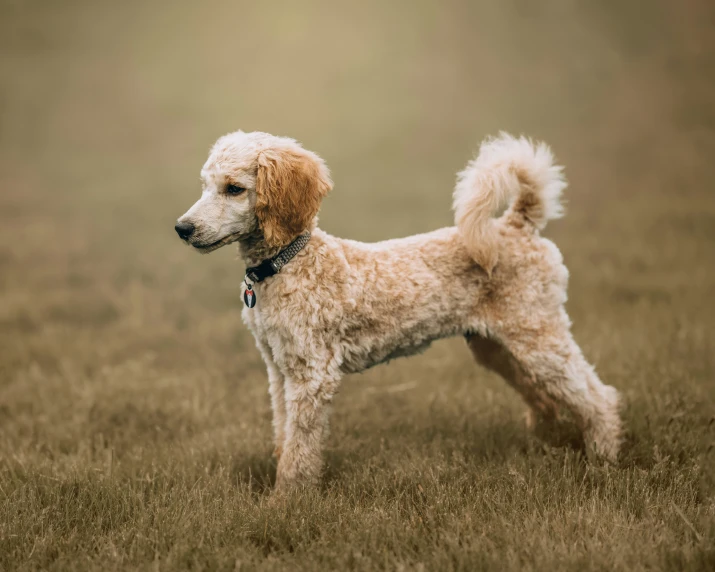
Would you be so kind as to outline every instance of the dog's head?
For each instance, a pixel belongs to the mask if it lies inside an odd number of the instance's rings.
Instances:
[[[315,154],[304,149],[294,140],[258,132],[248,133],[239,131],[222,137],[215,143],[201,172],[203,188],[201,197],[177,222],[175,229],[181,238],[202,252],[210,252],[227,244],[245,239],[260,230],[266,243],[273,248],[286,245],[308,228],[318,212],[322,198],[333,188],[329,172],[322,159]]]

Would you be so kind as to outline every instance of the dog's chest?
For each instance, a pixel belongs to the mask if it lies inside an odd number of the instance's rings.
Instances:
[[[244,306],[242,312],[242,320],[259,343],[266,347],[270,347],[272,355],[276,358],[283,353],[284,343],[280,341],[290,337],[292,320],[281,312],[280,306],[275,301],[275,293],[262,285],[254,286],[256,301],[253,307]]]
[[[258,303],[253,308],[244,305],[242,312],[242,320],[256,338],[260,340],[266,340],[267,336],[267,325],[261,311],[261,307]]]

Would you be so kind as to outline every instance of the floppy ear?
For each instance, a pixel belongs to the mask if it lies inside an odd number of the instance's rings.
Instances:
[[[269,246],[284,246],[305,230],[318,212],[322,198],[333,188],[328,169],[321,158],[293,143],[270,148],[259,154],[256,184],[256,200],[255,211],[266,241]]]

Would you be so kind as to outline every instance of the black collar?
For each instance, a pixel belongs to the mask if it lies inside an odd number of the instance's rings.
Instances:
[[[246,282],[260,283],[267,278],[273,276],[278,273],[285,264],[286,264],[306,246],[311,237],[310,231],[300,235],[292,242],[275,256],[271,258],[263,260],[260,264],[246,269]]]

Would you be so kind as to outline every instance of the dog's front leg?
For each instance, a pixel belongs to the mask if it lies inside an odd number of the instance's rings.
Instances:
[[[339,380],[331,379],[327,376],[304,376],[291,374],[286,376],[285,390],[286,406],[286,423],[284,447],[277,467],[276,487],[279,491],[295,487],[315,485],[318,481],[323,468],[322,451],[323,445],[328,433],[328,424],[329,408]]]
[[[273,364],[267,367],[269,383],[269,391],[271,399],[272,412],[273,416],[272,422],[274,438],[274,456],[279,460],[281,456],[285,439],[286,416],[285,405],[284,385],[285,381],[283,376],[275,365]]]
[[[272,422],[274,438],[274,456],[278,459],[280,459],[285,438],[286,414],[285,405],[285,396],[284,387],[285,379],[273,359],[271,350],[267,343],[257,340],[257,346],[262,356],[266,366],[269,384],[269,392],[271,400],[272,414]]]

